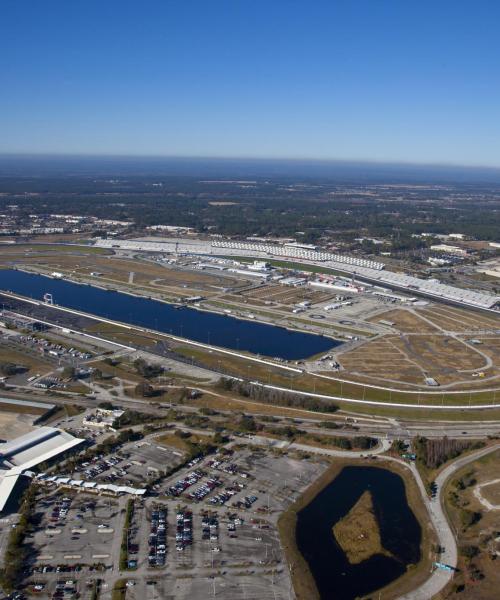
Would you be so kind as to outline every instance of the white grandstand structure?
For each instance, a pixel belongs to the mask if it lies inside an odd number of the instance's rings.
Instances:
[[[397,289],[456,304],[487,310],[495,310],[500,303],[500,297],[483,292],[455,287],[440,282],[434,279],[422,279],[402,273],[385,270],[383,263],[365,259],[294,246],[252,242],[243,242],[228,240],[216,240],[208,241],[192,239],[174,238],[163,241],[102,239],[96,241],[95,245],[100,247],[147,252],[240,257],[250,257],[262,259],[277,259],[302,262],[306,264],[317,264],[349,275],[358,277],[363,280],[393,289]]]

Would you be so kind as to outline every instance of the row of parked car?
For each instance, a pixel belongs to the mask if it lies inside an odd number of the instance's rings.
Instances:
[[[171,495],[175,497],[180,495],[187,489],[198,482],[205,474],[205,472],[199,469],[198,469],[187,474],[183,479],[179,480],[173,485],[168,488],[167,492]]]
[[[212,544],[212,551],[216,552],[220,552],[220,547],[218,546],[219,536],[219,524],[218,515],[205,512],[202,517],[202,540],[209,540]]]
[[[188,546],[192,545],[193,539],[193,523],[192,512],[188,510],[178,510],[176,517],[176,551],[183,551]]]
[[[72,580],[58,580],[56,584],[55,590],[52,596],[53,599],[68,598],[73,598],[77,597],[76,581]]]
[[[258,497],[254,495],[250,495],[252,496],[247,496],[242,500],[237,501],[232,505],[238,508],[242,508],[243,507],[247,509],[250,509],[255,502],[257,501]]]
[[[71,498],[65,497],[61,500],[57,500],[52,510],[49,518],[52,523],[59,523],[65,519],[71,505]]]
[[[203,499],[212,491],[217,487],[221,485],[222,483],[218,477],[212,477],[202,484],[197,488],[189,493],[188,496],[191,500],[201,501]]]
[[[152,510],[150,527],[149,542],[149,547],[148,562],[150,567],[161,567],[165,565],[167,548],[166,536],[167,534],[167,510],[165,506],[161,508],[155,508]]]
[[[214,505],[223,505],[227,502],[236,494],[240,491],[239,485],[231,485],[226,487],[224,491],[221,492],[209,499],[209,502]]]
[[[95,457],[91,462],[93,463],[85,462],[78,468],[75,470],[82,470],[84,475],[89,478],[94,478],[120,462],[121,460],[120,458],[111,456],[106,458]]]

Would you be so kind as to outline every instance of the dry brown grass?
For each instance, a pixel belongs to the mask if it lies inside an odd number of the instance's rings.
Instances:
[[[10,419],[15,419],[15,414],[41,415],[47,412],[46,409],[29,406],[30,405],[11,404],[3,402],[0,402],[0,426],[6,426],[4,425],[12,420]],[[9,413],[9,415],[1,414],[3,413]]]
[[[191,434],[190,437],[185,439],[172,433],[167,433],[154,438],[155,443],[166,446],[187,454],[190,450],[189,442],[194,443],[208,443],[211,441],[211,437],[197,434]]]
[[[394,309],[375,316],[367,320],[376,324],[382,320],[394,323],[394,327],[404,333],[437,333],[438,329],[423,319],[418,316],[418,313],[403,309]]]
[[[500,318],[494,316],[453,307],[438,305],[421,311],[427,318],[441,327],[455,332],[488,330],[500,328]]]
[[[481,495],[489,502],[494,505],[500,505],[500,482],[498,482],[490,485],[486,486],[481,489]]]
[[[483,600],[497,598],[500,584],[500,571],[498,567],[498,560],[492,560],[493,553],[500,550],[500,545],[493,540],[497,537],[499,515],[497,511],[486,511],[483,506],[473,495],[474,485],[463,490],[457,489],[456,482],[465,475],[471,473],[478,483],[484,483],[498,478],[500,469],[500,450],[469,464],[459,471],[447,484],[444,491],[445,505],[458,539],[459,547],[467,545],[477,546],[481,553],[470,561],[459,554],[458,571],[453,580],[437,598],[441,599],[452,599]],[[480,512],[482,516],[478,522],[464,530],[461,521],[461,513],[463,509]],[[471,564],[483,572],[484,578],[473,581],[471,577]],[[465,585],[465,590],[457,591],[457,585]],[[453,500],[452,494],[456,494],[457,499]],[[489,488],[485,487],[483,493]]]
[[[215,289],[230,286],[238,287],[239,283],[236,279],[206,273],[201,271],[183,270],[146,261],[130,260],[107,256],[92,255],[92,260],[88,260],[88,256],[63,251],[42,253],[39,251],[26,254],[17,252],[8,257],[10,261],[17,259],[16,264],[61,271],[69,276],[91,280],[97,284],[101,281],[103,283],[128,284],[131,288],[148,290],[154,292],[168,291],[178,296],[188,296],[197,292],[207,296],[213,294]],[[91,272],[101,272],[101,277],[92,277]],[[133,282],[129,284],[130,272],[134,273]]]
[[[382,380],[391,380],[403,383],[416,383],[422,385],[426,376],[433,377],[441,383],[470,382],[472,375],[461,371],[480,371],[486,367],[485,358],[472,348],[464,344],[458,339],[441,335],[418,335],[398,336],[388,335],[366,343],[359,347],[340,355],[339,360],[347,372]],[[495,357],[495,348],[491,348],[492,357]],[[481,384],[478,379],[474,384]],[[495,370],[490,374],[496,374]]]
[[[338,543],[343,550],[351,564],[358,564],[368,559],[376,554],[391,555],[382,547],[379,525],[375,514],[371,492],[366,490],[345,517],[339,520],[333,527],[333,533]]]
[[[21,348],[19,350],[0,345],[0,362],[9,362],[18,365],[22,365],[28,368],[28,375],[38,374],[43,375],[53,370],[55,368],[47,361],[45,361],[25,352],[23,352]]]

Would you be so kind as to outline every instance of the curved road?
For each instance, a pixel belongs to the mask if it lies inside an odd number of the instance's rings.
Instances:
[[[500,444],[495,444],[456,460],[442,471],[435,480],[438,492],[435,499],[429,499],[421,479],[414,464],[411,467],[423,496],[424,502],[427,507],[432,522],[439,539],[439,544],[445,549],[439,560],[443,563],[455,568],[457,564],[457,546],[454,532],[452,530],[445,514],[441,492],[447,480],[465,465],[500,448]],[[417,589],[399,598],[399,600],[429,600],[439,593],[453,577],[453,573],[439,569],[435,569],[427,581]]]
[[[437,535],[440,546],[444,547],[444,551],[439,558],[440,562],[455,568],[457,564],[458,553],[455,535],[447,519],[443,506],[442,491],[448,479],[464,466],[500,448],[500,443],[481,449],[456,460],[441,471],[435,480],[437,488],[437,494],[435,498],[429,498],[419,473],[414,463],[408,463],[400,459],[388,456],[380,457],[386,460],[396,462],[405,466],[411,471],[420,490],[423,501]],[[251,443],[268,446],[276,446],[289,449],[300,450],[342,458],[346,457],[355,458],[362,456],[381,454],[387,450],[390,445],[387,439],[382,439],[377,447],[364,452],[354,452],[320,448],[293,443],[285,443],[261,436],[252,436],[250,439]],[[427,580],[418,588],[402,596],[397,600],[429,600],[439,593],[453,577],[453,573],[435,568]]]

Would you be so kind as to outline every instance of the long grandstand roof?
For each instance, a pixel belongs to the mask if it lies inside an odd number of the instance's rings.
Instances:
[[[356,257],[284,245],[226,240],[216,240],[208,241],[192,239],[175,238],[162,241],[136,240],[97,240],[96,245],[102,247],[113,247],[150,252],[161,252],[211,255],[252,256],[256,258],[268,258],[275,257],[284,259],[304,261],[313,264],[320,263],[324,266],[380,284],[439,299],[482,309],[493,309],[500,301],[500,297],[480,291],[459,288],[442,283],[434,279],[422,279],[401,273],[385,270],[383,263]]]

